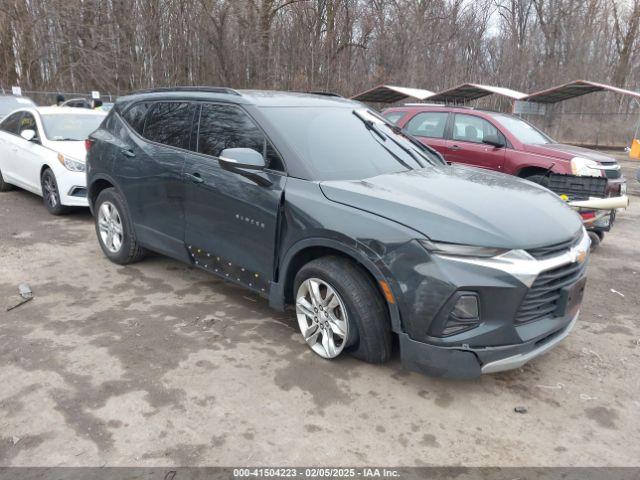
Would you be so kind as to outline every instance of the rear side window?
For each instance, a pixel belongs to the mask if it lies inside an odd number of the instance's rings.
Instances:
[[[388,112],[390,113],[385,113],[383,114],[384,118],[390,122],[390,123],[397,124],[406,114],[406,112]]]
[[[203,104],[200,116],[198,139],[198,152],[218,158],[223,150],[229,148],[252,148],[264,156],[267,168],[283,172],[283,163],[279,155],[270,143],[262,131],[244,111],[237,107],[227,105]]]
[[[151,141],[174,147],[188,149],[189,139],[189,135],[195,106],[187,102],[161,102],[152,105],[146,119],[143,136]]]
[[[410,135],[417,136],[435,138],[444,138],[446,124],[448,117],[448,112],[424,112],[416,115],[409,121],[405,128]]]
[[[16,112],[3,120],[0,124],[0,130],[3,131],[14,134],[18,133],[20,119],[24,112]]]
[[[143,133],[146,115],[149,109],[150,104],[147,102],[142,102],[136,104],[131,107],[122,115],[125,120],[138,134],[142,135]]]
[[[463,114],[456,114],[455,117],[453,129],[453,139],[463,141],[478,143],[482,143],[483,139],[490,136],[501,137],[501,133],[491,123],[486,120],[476,116]]]

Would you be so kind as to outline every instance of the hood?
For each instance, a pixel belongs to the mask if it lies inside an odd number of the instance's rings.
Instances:
[[[523,145],[524,151],[556,158],[564,160],[570,160],[574,157],[580,157],[606,164],[611,163],[616,163],[616,159],[596,151],[580,147],[564,144],[552,143],[540,145],[529,144]]]
[[[56,151],[63,154],[84,162],[86,159],[86,147],[84,141],[57,141],[55,142],[51,142],[51,148]]]
[[[582,225],[579,216],[557,196],[544,188],[530,182],[507,175],[463,166],[456,165],[382,175],[359,181],[326,181],[320,183],[321,189],[328,199],[396,221],[436,241],[500,248],[531,248],[550,245],[568,240],[574,237]]]

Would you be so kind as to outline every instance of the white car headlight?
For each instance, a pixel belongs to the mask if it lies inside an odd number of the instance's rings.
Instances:
[[[74,172],[85,172],[85,163],[78,160],[62,154],[63,153],[59,153],[57,157],[59,162],[67,169]]]
[[[602,176],[602,171],[599,164],[595,161],[579,157],[574,157],[571,161],[571,167],[573,175],[582,176],[593,176],[598,177]]]

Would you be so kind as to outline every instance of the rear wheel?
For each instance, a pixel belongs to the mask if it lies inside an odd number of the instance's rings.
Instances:
[[[41,178],[41,185],[43,202],[50,214],[57,215],[62,215],[68,211],[67,207],[63,206],[61,203],[57,182],[54,174],[51,169],[48,168],[43,171]]]
[[[112,262],[123,265],[136,262],[144,256],[145,250],[138,244],[128,210],[122,196],[113,188],[108,188],[100,192],[94,205],[95,219],[95,227],[98,239],[103,252]]]
[[[297,273],[294,283],[294,293],[296,301],[296,315],[303,338],[314,352],[324,358],[333,359],[346,350],[355,357],[371,363],[380,363],[388,360],[391,354],[392,339],[386,304],[373,282],[361,268],[348,259],[335,256],[329,256],[311,261]]]
[[[0,192],[4,192],[9,191],[13,189],[13,185],[10,184],[5,182],[1,171],[0,172]]]

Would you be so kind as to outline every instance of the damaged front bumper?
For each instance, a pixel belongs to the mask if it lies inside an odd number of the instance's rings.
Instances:
[[[472,379],[480,377],[482,374],[495,373],[519,368],[531,360],[542,355],[554,347],[566,338],[574,327],[578,317],[579,311],[568,323],[551,332],[521,344],[492,347],[477,348],[463,347],[446,347],[431,345],[413,340],[406,334],[400,334],[401,362],[406,369],[432,376],[453,379]]]

